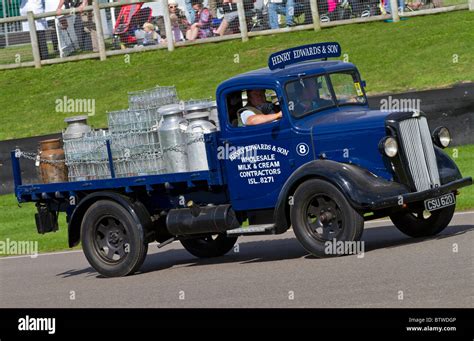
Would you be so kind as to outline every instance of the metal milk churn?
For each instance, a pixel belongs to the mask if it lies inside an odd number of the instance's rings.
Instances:
[[[64,122],[68,124],[67,128],[63,133],[63,139],[65,140],[79,138],[83,137],[83,135],[91,131],[91,127],[87,124],[87,120],[88,116],[83,115],[71,117],[64,119]]]
[[[158,132],[163,158],[165,165],[165,173],[188,172],[185,136],[186,122],[183,111],[178,104],[170,104],[160,107],[158,111],[160,116],[162,117],[158,128]]]
[[[207,155],[206,150],[206,145],[204,139],[204,134],[210,133],[216,131],[216,127],[209,121],[208,112],[204,111],[200,112],[196,112],[185,115],[188,121],[188,125],[186,131],[186,139],[189,171],[194,171],[209,170]]]
[[[48,139],[50,140],[39,141],[40,147],[39,147],[41,160],[40,167],[40,171],[41,179],[43,183],[53,183],[68,182],[68,173],[67,168],[65,164],[65,154],[62,148],[60,139]]]
[[[214,123],[218,131],[219,129],[220,131],[220,127],[218,115],[217,105],[216,101],[211,101],[210,104],[210,111],[209,120]]]

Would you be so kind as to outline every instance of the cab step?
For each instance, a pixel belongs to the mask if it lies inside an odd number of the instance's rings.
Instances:
[[[251,225],[234,229],[226,231],[228,236],[251,235],[261,235],[274,234],[275,230],[274,229],[274,224],[261,224],[259,225]]]

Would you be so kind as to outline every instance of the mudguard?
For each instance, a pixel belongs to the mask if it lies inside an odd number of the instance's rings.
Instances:
[[[318,178],[329,182],[337,187],[345,196],[354,208],[362,212],[384,207],[389,205],[388,197],[392,201],[400,195],[405,195],[410,194],[410,189],[405,185],[378,177],[367,170],[355,165],[336,162],[329,160],[315,160],[304,165],[297,169],[288,179],[281,190],[274,213],[274,220],[276,229],[276,233],[281,233],[287,230],[290,225],[289,212],[289,205],[290,197],[301,183],[310,178]],[[441,185],[445,185],[447,191],[452,189],[449,184],[453,184],[455,187],[464,186],[470,181],[462,181],[461,173],[455,163],[445,154],[443,150],[435,146],[435,153],[439,170]],[[411,197],[416,198],[413,192]]]
[[[376,176],[365,169],[359,167],[351,164],[341,163],[329,160],[315,160],[300,167],[290,176],[282,188],[280,193],[275,211],[274,221],[276,222],[276,233],[286,230],[289,226],[289,203],[290,197],[294,192],[298,186],[306,180],[313,178],[317,178],[325,180],[334,185],[344,194],[354,208],[361,211],[367,210],[374,203],[386,197],[390,197],[409,192],[409,188],[397,182],[391,182]]]
[[[87,210],[91,205],[100,200],[111,200],[116,202],[125,208],[131,215],[136,222],[136,227],[144,231],[149,230],[152,223],[150,217],[144,205],[137,201],[132,201],[132,199],[119,193],[107,191],[95,192],[90,194],[83,199],[82,199],[74,210],[68,222],[68,239],[69,247],[73,247],[79,244],[81,236],[81,226],[83,218]]]
[[[442,185],[463,178],[457,166],[453,160],[440,148],[434,144],[436,159],[437,157],[437,163],[440,177],[440,181]]]

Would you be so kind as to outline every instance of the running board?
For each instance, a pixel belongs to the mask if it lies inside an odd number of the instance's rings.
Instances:
[[[227,230],[227,234],[228,236],[249,235],[261,235],[274,234],[275,232],[274,228],[274,224],[262,224],[260,225],[252,225],[238,228],[230,230]]]

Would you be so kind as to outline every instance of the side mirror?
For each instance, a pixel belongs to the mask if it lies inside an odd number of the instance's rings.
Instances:
[[[366,81],[365,80],[361,80],[360,83],[363,88],[367,87],[366,86]]]

